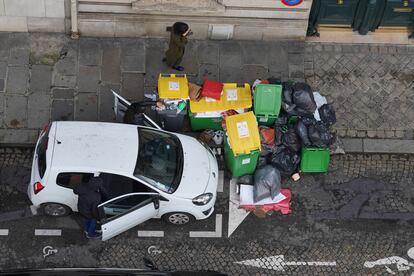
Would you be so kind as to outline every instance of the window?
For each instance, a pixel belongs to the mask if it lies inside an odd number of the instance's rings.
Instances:
[[[59,173],[57,177],[56,183],[61,186],[68,188],[73,189],[76,184],[83,183],[87,183],[92,176],[93,178],[93,173],[82,173],[72,172],[68,172],[66,173]]]
[[[153,200],[153,196],[151,195],[129,195],[131,196],[126,196],[116,200],[103,204],[100,209],[101,209],[107,218],[110,218],[116,216],[121,215],[129,211],[140,207],[152,202]]]
[[[171,134],[151,129],[143,128],[138,128],[139,140],[139,148],[136,166],[134,172],[135,176],[142,179],[161,190],[172,194],[177,188],[181,180],[183,167],[183,154],[181,144],[178,138]]]
[[[46,151],[47,151],[50,126],[50,125],[43,131],[45,132],[40,139],[38,146],[36,150],[37,155],[38,167],[40,178],[43,178],[47,168],[46,157]]]
[[[125,176],[113,174],[105,173],[101,173],[100,176],[104,183],[103,200],[105,201],[125,194],[141,192],[155,192],[145,185],[135,180]]]

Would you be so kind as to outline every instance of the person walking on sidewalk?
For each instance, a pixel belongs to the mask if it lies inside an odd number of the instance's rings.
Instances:
[[[98,177],[92,177],[86,184],[82,183],[75,186],[73,192],[78,195],[78,205],[77,203],[79,213],[82,215],[83,220],[84,230],[88,239],[101,239],[101,234],[97,233],[96,230],[97,221],[99,221],[100,217],[98,207],[102,200],[102,195],[100,190],[103,185],[103,180]]]
[[[183,71],[184,67],[180,66],[185,50],[185,46],[187,43],[187,37],[192,34],[191,30],[187,24],[183,22],[177,22],[173,24],[170,37],[169,47],[165,54],[167,56],[163,60],[169,66],[174,69],[179,71]]]

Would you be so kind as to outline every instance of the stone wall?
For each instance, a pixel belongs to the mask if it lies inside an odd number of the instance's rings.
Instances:
[[[308,18],[312,1],[306,1],[295,7],[287,7],[279,1],[261,0],[252,1],[248,0],[241,1],[229,0],[117,0],[79,0],[79,32],[83,36],[131,37],[167,37],[166,27],[177,21],[184,21],[190,24],[196,39],[209,39],[209,24],[222,24],[234,27],[232,39],[239,40],[272,40],[287,39],[304,40],[308,22]]]
[[[66,32],[65,7],[65,0],[0,0],[0,31],[15,32]]]

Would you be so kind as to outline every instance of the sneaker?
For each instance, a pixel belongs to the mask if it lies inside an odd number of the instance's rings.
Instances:
[[[172,66],[172,68],[178,71],[183,71],[184,69],[184,67],[180,66]]]
[[[87,233],[86,237],[89,239],[101,239],[102,237],[102,235],[97,233],[96,234],[89,236]]]
[[[94,231],[97,232],[95,233],[102,234],[102,230],[100,229],[98,229]]]

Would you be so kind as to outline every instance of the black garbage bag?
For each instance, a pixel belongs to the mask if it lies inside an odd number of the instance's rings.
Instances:
[[[288,122],[288,114],[281,112],[276,120],[274,124],[276,125],[274,126],[279,126],[286,125]]]
[[[293,104],[293,100],[292,96],[293,92],[293,84],[289,82],[285,82],[283,83],[282,94],[282,102],[287,103],[285,104],[291,105]]]
[[[269,84],[275,84],[280,85],[282,83],[280,79],[275,77],[270,77],[266,80],[268,80]]]
[[[276,146],[274,145],[261,144],[261,149],[260,156],[262,156],[266,157],[276,150]]]
[[[265,156],[259,156],[257,163],[256,168],[262,168],[267,165],[267,157]]]
[[[309,125],[308,130],[308,135],[311,142],[312,146],[320,148],[328,148],[330,145],[332,141],[332,136],[329,132],[329,130],[327,126],[322,122],[316,122],[318,123]]]
[[[328,126],[331,126],[336,123],[336,115],[333,106],[329,104],[324,104],[318,109],[321,120],[323,122]]]
[[[252,185],[254,185],[254,182],[253,175],[244,175],[242,176],[238,179],[237,184]]]
[[[299,115],[314,114],[315,111],[317,107],[316,102],[315,102],[311,88],[308,84],[299,82],[293,85],[293,89],[292,98],[293,102],[296,106],[295,110]]]
[[[279,170],[281,175],[285,177],[288,177],[292,175],[296,170],[300,162],[300,156],[289,148],[284,145],[282,145],[277,148],[275,152],[270,155],[269,163],[275,167]]]
[[[295,125],[295,129],[300,138],[302,143],[305,147],[309,147],[311,145],[311,141],[309,139],[307,126],[304,123],[302,119],[299,119]]]
[[[276,126],[275,129],[275,137],[274,142],[275,146],[278,146],[282,144],[283,142],[283,136],[285,129],[286,126]]]
[[[262,168],[256,170],[254,176],[254,186],[253,190],[254,202],[256,202],[264,199],[270,197],[273,199],[279,194],[281,187],[281,178],[280,173],[277,169],[270,165],[267,165]]]
[[[282,144],[283,144],[288,147],[295,152],[299,152],[301,148],[301,142],[300,138],[297,134],[294,126],[293,125],[289,125],[287,131],[282,134]]]

